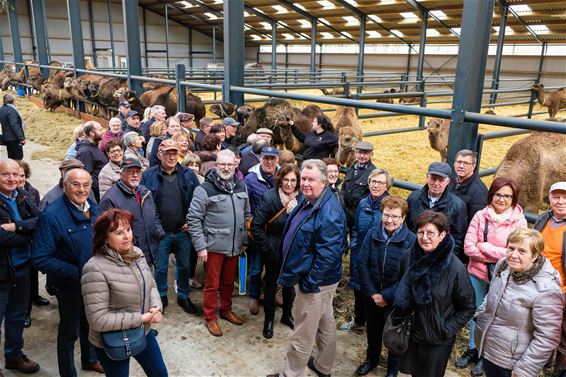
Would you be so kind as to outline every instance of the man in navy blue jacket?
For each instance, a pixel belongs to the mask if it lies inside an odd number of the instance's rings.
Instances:
[[[279,280],[281,286],[294,286],[296,293],[294,314],[296,314],[294,331],[290,339],[282,375],[302,375],[307,366],[319,376],[330,375],[336,356],[336,327],[332,304],[333,296],[341,276],[342,254],[346,240],[346,220],[344,212],[335,196],[329,188],[325,163],[320,160],[313,159],[302,162],[300,186],[303,198],[287,219],[282,242],[283,264]],[[315,342],[320,346],[315,360],[310,354]]]

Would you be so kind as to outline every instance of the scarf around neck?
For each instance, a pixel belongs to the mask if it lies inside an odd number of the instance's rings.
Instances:
[[[539,255],[532,265],[528,270],[519,272],[511,272],[511,276],[515,284],[521,285],[526,283],[531,280],[539,273],[545,263],[546,259],[543,255]],[[508,268],[507,262],[504,258],[496,273],[496,276],[500,276],[503,271]]]

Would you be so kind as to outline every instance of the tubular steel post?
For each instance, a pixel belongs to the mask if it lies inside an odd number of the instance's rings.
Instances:
[[[428,11],[422,11],[422,18],[419,50],[417,68],[417,74],[416,78],[418,82],[423,80],[423,74],[424,60],[426,44],[426,35],[428,20]],[[418,85],[418,90],[422,92],[422,83]]]
[[[244,93],[229,90],[231,86],[243,86],[244,82],[244,13],[244,1],[225,1],[223,6],[224,14],[224,18],[223,22],[224,28],[224,70],[225,74],[224,81],[223,102],[230,102],[239,106],[244,105]]]
[[[361,30],[360,28],[359,49],[358,61],[357,72],[359,81],[363,81],[364,69],[365,46],[366,32],[366,22],[367,18],[365,14],[360,16],[360,22]],[[361,93],[363,88],[361,86],[357,88],[357,93]]]
[[[481,108],[482,95],[486,64],[488,52],[494,0],[477,1],[473,0],[464,0],[464,7],[462,19],[462,30],[456,70],[456,76],[449,137],[447,162],[452,166],[457,152],[462,149],[472,149],[476,148],[477,122],[464,122],[465,111],[479,112]]]
[[[193,37],[192,28],[189,28],[189,66],[191,69],[192,71],[193,65]]]
[[[508,12],[508,6],[506,3],[500,6],[501,17],[500,20],[496,54],[495,58],[494,65],[491,88],[493,90],[497,90],[499,87],[499,81],[501,62],[505,36],[507,22]],[[490,104],[496,103],[497,99],[497,92],[492,92],[490,96]]]
[[[4,53],[4,51],[3,47],[2,38],[0,38],[0,60],[3,61],[5,60]],[[3,69],[4,67],[4,63],[2,62],[0,62],[0,69]]]
[[[142,8],[143,25],[143,29],[144,47],[144,53],[145,67],[147,68],[149,67],[148,52],[147,31],[147,20],[146,7]]]
[[[15,68],[17,72],[20,68],[22,64],[17,64],[23,62],[23,58],[22,54],[21,43],[17,16],[15,8],[16,0],[8,0],[8,16],[13,49],[13,53],[15,64]]]
[[[176,64],[176,78],[177,100],[177,108],[179,112],[186,112],[186,98],[185,87],[181,85],[181,81],[185,81],[186,70],[184,64]]]
[[[35,35],[34,31],[33,18],[33,13],[30,7],[30,2],[26,0],[27,10],[27,14],[29,15],[28,19],[30,32],[33,60],[36,60],[36,45],[34,39],[34,35]]]
[[[40,65],[47,65],[48,63],[47,46],[46,42],[47,38],[45,34],[45,16],[44,11],[43,0],[32,0],[32,14],[34,25],[35,34],[35,38],[37,42],[38,58]],[[41,68],[42,74],[46,80],[49,74],[49,70],[45,68]]]
[[[277,23],[276,19],[271,21],[272,33],[272,42],[271,63],[271,67],[272,71],[276,71],[277,67]]]
[[[410,74],[411,62],[412,44],[408,44],[408,51],[407,60],[406,73],[404,79],[404,81],[408,81],[409,79]],[[407,91],[408,89],[407,85],[403,84],[401,84],[400,90],[403,91]]]
[[[89,0],[88,2],[89,24],[91,40],[91,47],[93,59],[93,64],[98,67],[97,55],[96,40],[94,27],[93,20],[93,11],[92,0]]]
[[[216,28],[214,25],[212,28],[212,54],[213,62],[215,65],[217,61],[216,44]]]
[[[169,6],[166,2],[164,5],[165,31],[165,42],[166,62],[166,66],[168,70],[170,68],[169,49],[169,27],[168,10]]]
[[[73,61],[75,69],[85,69],[84,49],[83,42],[83,37],[81,19],[80,5],[79,1],[73,0],[67,0],[70,31],[73,53]],[[78,76],[77,72],[75,76]]]
[[[537,75],[535,82],[536,84],[540,83],[540,81],[542,73],[542,69],[546,52],[547,46],[546,42],[544,42],[541,46],[541,53]],[[528,119],[531,119],[534,106],[534,101],[536,97],[534,91],[531,91],[531,95],[529,107],[528,116],[527,114]]]
[[[112,17],[111,0],[107,0],[107,7],[109,23],[109,30],[111,47],[112,65],[113,68],[116,68],[115,50],[114,41],[113,24]],[[137,0],[136,3],[137,5]]]
[[[314,82],[313,79],[313,72],[316,72],[316,56],[317,34],[317,27],[316,20],[315,18],[311,18],[311,44],[310,59],[310,63],[311,81]]]
[[[122,0],[122,6],[124,18],[124,27],[126,44],[127,60],[127,69],[128,85],[137,95],[141,95],[142,91],[142,83],[138,80],[132,80],[131,75],[142,76],[139,24],[138,0]]]

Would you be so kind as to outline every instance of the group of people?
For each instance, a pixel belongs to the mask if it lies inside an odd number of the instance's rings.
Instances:
[[[263,296],[264,321],[262,335],[267,339],[274,337],[278,285],[282,286],[280,323],[293,329],[281,370],[271,376],[303,376],[307,367],[320,376],[330,376],[336,357],[337,330],[332,299],[341,279],[344,254],[350,254],[349,287],[355,291],[353,320],[338,327],[343,331],[367,329],[366,359],[355,371],[360,376],[377,369],[388,317],[412,318],[411,334],[405,353],[388,352],[387,377],[396,377],[399,371],[419,377],[443,376],[458,332],[470,322],[469,348],[457,359],[456,367],[464,368],[473,363],[473,376],[537,376],[556,351],[555,370],[566,375],[566,336],[562,336],[562,316],[566,286],[563,262],[566,250],[566,182],[556,182],[549,191],[550,210],[539,217],[534,230],[529,229],[518,200],[520,187],[512,179],[496,178],[488,190],[476,173],[476,152],[466,150],[458,152],[453,170],[448,164],[435,162],[428,167],[425,185],[405,199],[389,194],[394,177],[372,163],[374,145],[364,140],[355,146],[355,162],[340,180],[339,166],[333,156],[332,122],[324,116],[314,119],[311,133],[295,135],[306,143],[305,159],[298,165],[293,155],[272,146],[272,130],[261,129],[238,146],[236,120],[227,117],[219,125],[209,118],[200,119],[198,133],[193,133],[194,116],[183,113],[167,118],[164,107],[153,106],[144,121],[125,101],[106,131],[96,122],[88,122],[75,133],[75,153],[60,164],[61,180],[40,200],[28,181],[23,162],[0,159],[0,317],[5,323],[5,367],[27,373],[39,371],[39,364],[23,354],[23,330],[32,304],[44,298],[30,292],[37,283],[36,269],[47,275],[46,290],[57,299],[59,314],[57,357],[60,376],[75,376],[74,343],[80,339],[82,369],[98,371],[109,376],[128,376],[129,358],[115,359],[106,340],[111,332],[142,328],[145,345],[133,355],[148,376],[167,376],[167,369],[152,325],[162,322],[169,300],[168,269],[174,254],[176,304],[186,313],[197,316],[199,311],[189,296],[192,290],[202,288],[203,321],[211,336],[223,336],[222,319],[239,327],[245,320],[231,309],[234,284],[247,284],[249,313],[258,316]],[[239,262],[244,256],[247,261],[247,277],[237,279]],[[196,275],[198,260],[205,266],[202,282]]]

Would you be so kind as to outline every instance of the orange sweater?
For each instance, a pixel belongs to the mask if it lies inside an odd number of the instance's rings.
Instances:
[[[543,255],[548,258],[554,268],[559,272],[562,283],[562,289],[566,294],[566,277],[563,264],[563,242],[564,232],[566,232],[566,225],[561,226],[559,227],[551,228],[551,221],[548,221],[541,232],[544,240],[545,245]]]

